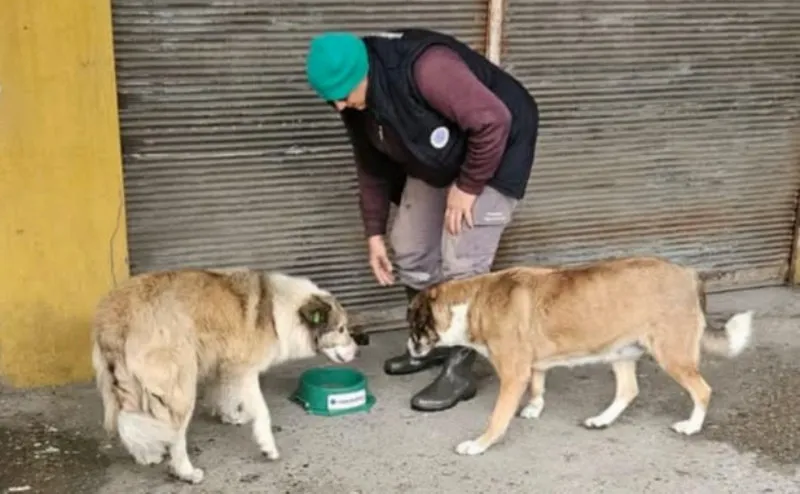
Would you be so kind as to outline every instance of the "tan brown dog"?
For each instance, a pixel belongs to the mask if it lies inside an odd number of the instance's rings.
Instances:
[[[185,482],[200,483],[205,473],[191,464],[186,449],[186,431],[195,407],[197,385],[203,381],[210,383],[215,411],[224,422],[241,424],[252,421],[253,438],[265,456],[273,460],[280,456],[272,433],[270,414],[259,385],[259,375],[278,363],[315,356],[320,351],[335,362],[349,362],[357,356],[357,346],[350,331],[346,312],[334,296],[307,279],[276,273],[261,273],[249,270],[210,270],[186,269],[140,275],[128,280],[108,294],[98,305],[93,330],[93,363],[104,408],[104,427],[110,433],[118,432],[125,449],[141,464],[157,464],[169,452],[171,472]]]
[[[616,379],[616,394],[612,403],[601,413],[584,421],[587,428],[602,428],[613,423],[638,394],[636,363],[647,352],[691,395],[694,406],[690,418],[673,424],[675,432],[691,435],[702,429],[712,390],[698,371],[701,348],[714,354],[735,357],[749,344],[753,311],[740,312],[726,320],[723,327],[706,329],[705,289],[697,271],[661,259],[644,257],[616,259],[570,268],[517,267],[461,280],[445,282],[418,294],[408,307],[408,321],[411,328],[408,348],[413,357],[422,357],[437,346],[463,345],[473,348],[491,361],[500,379],[499,394],[487,428],[478,438],[460,443],[455,450],[462,455],[482,454],[504,435],[526,389],[530,387],[531,399],[519,414],[525,418],[538,418],[544,407],[545,371],[556,366],[574,366],[604,362],[611,364]]]

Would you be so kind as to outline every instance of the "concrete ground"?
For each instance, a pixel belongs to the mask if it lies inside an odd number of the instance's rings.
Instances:
[[[788,289],[763,289],[712,296],[711,309],[756,308],[756,335],[752,349],[733,362],[707,357],[701,369],[715,392],[704,432],[687,439],[670,431],[670,423],[688,416],[691,408],[689,397],[648,359],[641,363],[640,397],[613,427],[599,431],[583,429],[579,422],[606,407],[614,391],[609,367],[598,366],[569,370],[559,369],[548,375],[545,411],[539,420],[514,419],[505,440],[480,457],[458,457],[453,450],[456,444],[482,432],[497,393],[497,380],[485,363],[478,368],[482,375],[478,397],[451,410],[434,414],[418,414],[408,407],[409,397],[435,377],[435,370],[402,378],[383,375],[381,361],[403,349],[404,333],[376,335],[357,364],[366,374],[378,402],[370,413],[331,418],[309,416],[287,399],[302,368],[323,363],[322,358],[285,367],[262,379],[283,458],[274,464],[262,460],[247,428],[217,424],[200,409],[189,431],[189,449],[196,466],[206,469],[205,483],[192,487],[168,478],[165,466],[139,467],[115,445],[104,444],[99,397],[91,385],[25,392],[3,391],[0,400],[0,492],[61,493],[219,493],[228,491],[262,493],[484,493],[488,492],[537,493],[795,493],[800,492],[800,393],[800,297]]]

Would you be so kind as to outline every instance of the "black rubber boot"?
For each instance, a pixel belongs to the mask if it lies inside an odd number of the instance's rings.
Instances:
[[[477,389],[472,369],[473,364],[476,358],[476,351],[465,347],[452,347],[450,355],[441,373],[433,382],[414,396],[411,401],[411,406],[413,410],[429,412],[442,411],[451,408],[461,401],[469,400],[475,396]]]
[[[420,359],[411,357],[407,350],[403,354],[387,359],[384,364],[384,370],[387,375],[399,375],[415,373],[442,364],[449,358],[450,354],[449,349],[443,348],[436,348],[425,357]],[[406,293],[409,303],[419,291],[406,286]]]
[[[411,399],[411,408],[421,412],[439,412],[455,406],[461,401],[471,400],[475,395],[477,388],[472,370],[472,365],[475,361],[476,354],[474,349],[459,346],[450,348],[450,357],[438,377],[431,383]]]

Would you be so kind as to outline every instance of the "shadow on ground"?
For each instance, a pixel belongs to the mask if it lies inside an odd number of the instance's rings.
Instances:
[[[738,399],[731,409],[719,414],[717,420],[707,428],[704,438],[726,442],[741,452],[751,452],[758,455],[760,465],[790,474],[794,473],[800,462],[800,369],[796,350],[779,354],[762,348],[751,368],[755,370],[749,378],[743,378],[741,387],[742,397]]]
[[[105,482],[105,472],[111,460],[101,451],[97,442],[78,431],[60,431],[55,427],[36,422],[34,417],[19,419],[19,424],[12,428],[0,425],[0,488],[11,489],[16,492],[86,492],[98,487]]]

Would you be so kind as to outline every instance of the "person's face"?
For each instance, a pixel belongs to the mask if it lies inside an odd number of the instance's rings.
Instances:
[[[366,107],[366,98],[367,80],[365,77],[345,99],[334,101],[330,103],[340,112],[347,108],[359,110],[364,110]]]

